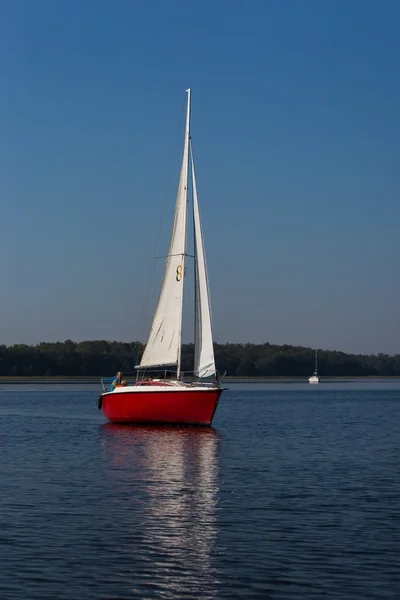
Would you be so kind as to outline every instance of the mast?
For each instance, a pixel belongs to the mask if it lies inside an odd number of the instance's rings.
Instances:
[[[191,100],[191,89],[189,88],[185,91],[188,95],[185,134],[185,147],[184,160],[186,160],[186,180],[185,185],[186,207],[188,204],[188,192],[189,170],[189,156],[190,134],[190,122]],[[179,347],[178,352],[177,375],[177,379],[180,380],[181,370],[182,340],[182,311],[179,326]],[[182,271],[183,283],[185,276],[185,266],[187,251],[187,210],[186,208],[185,238],[185,251],[182,257]],[[182,302],[183,300],[183,290],[182,292]]]
[[[317,348],[315,351],[315,373],[317,376],[318,372],[317,356]]]

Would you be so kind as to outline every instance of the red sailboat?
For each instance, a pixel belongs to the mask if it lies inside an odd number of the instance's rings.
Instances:
[[[213,344],[209,289],[205,254],[198,202],[190,129],[191,91],[187,90],[188,98],[183,159],[176,203],[174,221],[161,290],[149,337],[140,364],[136,366],[138,370],[135,384],[117,387],[111,391],[103,391],[99,403],[106,417],[113,423],[143,423],[202,425],[211,425],[223,389],[216,373]],[[195,344],[194,380],[189,382],[182,376],[181,365],[183,296],[186,269],[189,190],[189,180],[190,164],[191,169],[194,234],[195,272]],[[152,378],[148,376],[154,369],[165,374]],[[167,377],[165,369],[175,369],[173,377]]]

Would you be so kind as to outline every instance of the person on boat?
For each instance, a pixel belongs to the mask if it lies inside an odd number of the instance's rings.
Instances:
[[[116,374],[116,375],[111,384],[110,389],[112,391],[114,391],[115,388],[121,385],[121,382],[123,377],[123,373],[119,371]]]

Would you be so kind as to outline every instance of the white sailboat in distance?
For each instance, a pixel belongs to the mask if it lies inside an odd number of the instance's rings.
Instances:
[[[318,352],[316,348],[315,353],[315,369],[314,373],[309,379],[309,383],[312,384],[317,384],[319,383],[318,366]]]

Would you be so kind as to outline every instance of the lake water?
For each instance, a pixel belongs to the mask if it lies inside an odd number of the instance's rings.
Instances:
[[[97,410],[99,387],[78,385],[0,385],[0,596],[1,600],[202,599],[391,599],[400,598],[400,382],[324,383],[314,387],[303,383],[235,384],[222,397],[212,429],[111,426]]]

